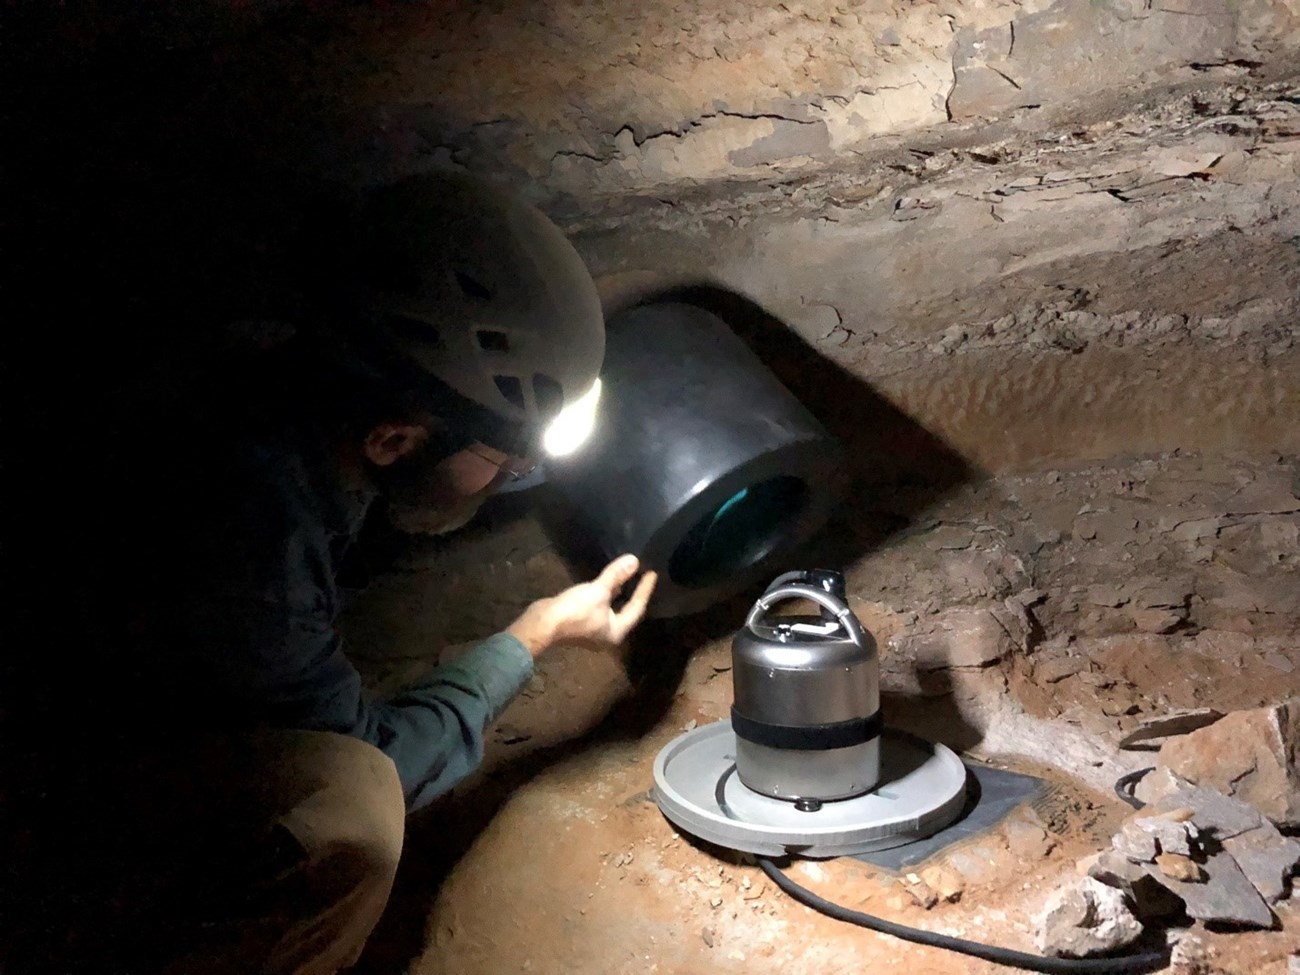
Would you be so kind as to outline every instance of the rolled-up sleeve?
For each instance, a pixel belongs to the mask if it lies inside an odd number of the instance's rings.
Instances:
[[[351,733],[375,745],[393,759],[402,782],[409,810],[419,809],[449,790],[482,764],[485,728],[498,717],[533,674],[533,658],[518,640],[502,632],[478,644],[455,661],[435,668],[423,681],[386,700],[363,705]]]

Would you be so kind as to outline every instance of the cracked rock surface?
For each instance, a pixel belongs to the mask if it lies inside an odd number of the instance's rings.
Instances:
[[[526,5],[411,5],[280,9],[248,5],[201,25],[229,39],[218,49],[224,73],[245,91],[234,102],[249,119],[249,137],[277,143],[283,155],[345,170],[398,173],[442,160],[528,176],[566,193],[629,193],[700,180],[747,178],[811,171],[837,157],[871,151],[873,144],[949,125],[961,132],[992,118],[1059,114],[1184,80],[1229,80],[1278,60],[1296,46],[1297,20],[1291,5],[1263,0],[993,0],[989,3],[811,0],[765,6],[734,0],[699,3],[618,0],[595,7],[540,0]],[[180,47],[194,44],[195,27],[178,14],[153,30]],[[272,73],[281,80],[276,101],[258,100],[257,83]]]

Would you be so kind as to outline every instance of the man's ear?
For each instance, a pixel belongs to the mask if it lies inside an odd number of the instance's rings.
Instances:
[[[362,451],[365,457],[377,466],[386,467],[416,451],[429,435],[428,428],[417,424],[404,424],[386,422],[378,424],[369,431],[362,445]]]

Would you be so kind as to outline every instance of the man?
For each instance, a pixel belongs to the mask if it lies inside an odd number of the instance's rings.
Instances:
[[[112,918],[70,949],[70,968],[96,957],[110,971],[334,973],[354,963],[386,903],[401,848],[405,814],[442,795],[479,765],[484,732],[531,676],[534,659],[556,644],[617,644],[642,619],[656,579],[647,572],[619,611],[613,603],[640,568],[632,555],[616,559],[594,580],[533,604],[513,623],[388,701],[368,701],[334,629],[340,563],[376,494],[421,472],[421,494],[452,525],[463,522],[500,481],[539,453],[575,450],[593,421],[605,332],[594,284],[574,249],[544,216],[514,197],[464,176],[417,178],[375,194],[359,221],[347,287],[336,292],[324,329],[229,390],[211,419],[186,414],[179,438],[154,436],[127,539],[131,625],[122,653],[104,662],[99,741],[85,793],[103,798],[83,827],[95,839],[83,841],[117,886],[95,909]]]

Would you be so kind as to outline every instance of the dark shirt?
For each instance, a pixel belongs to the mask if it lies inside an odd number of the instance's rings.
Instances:
[[[346,658],[334,623],[341,606],[337,576],[343,555],[363,521],[373,495],[346,490],[332,444],[311,421],[300,419],[265,426],[211,446],[202,471],[189,466],[172,485],[159,485],[187,499],[190,512],[170,515],[185,524],[153,524],[152,537],[166,555],[149,558],[159,571],[145,588],[136,617],[141,688],[179,677],[193,690],[185,700],[184,724],[212,727],[263,725],[344,733],[372,743],[394,761],[412,811],[448,791],[482,762],[485,726],[495,719],[533,673],[533,659],[519,641],[504,632],[488,638],[451,663],[435,667],[423,681],[385,700],[367,701],[358,672]]]

